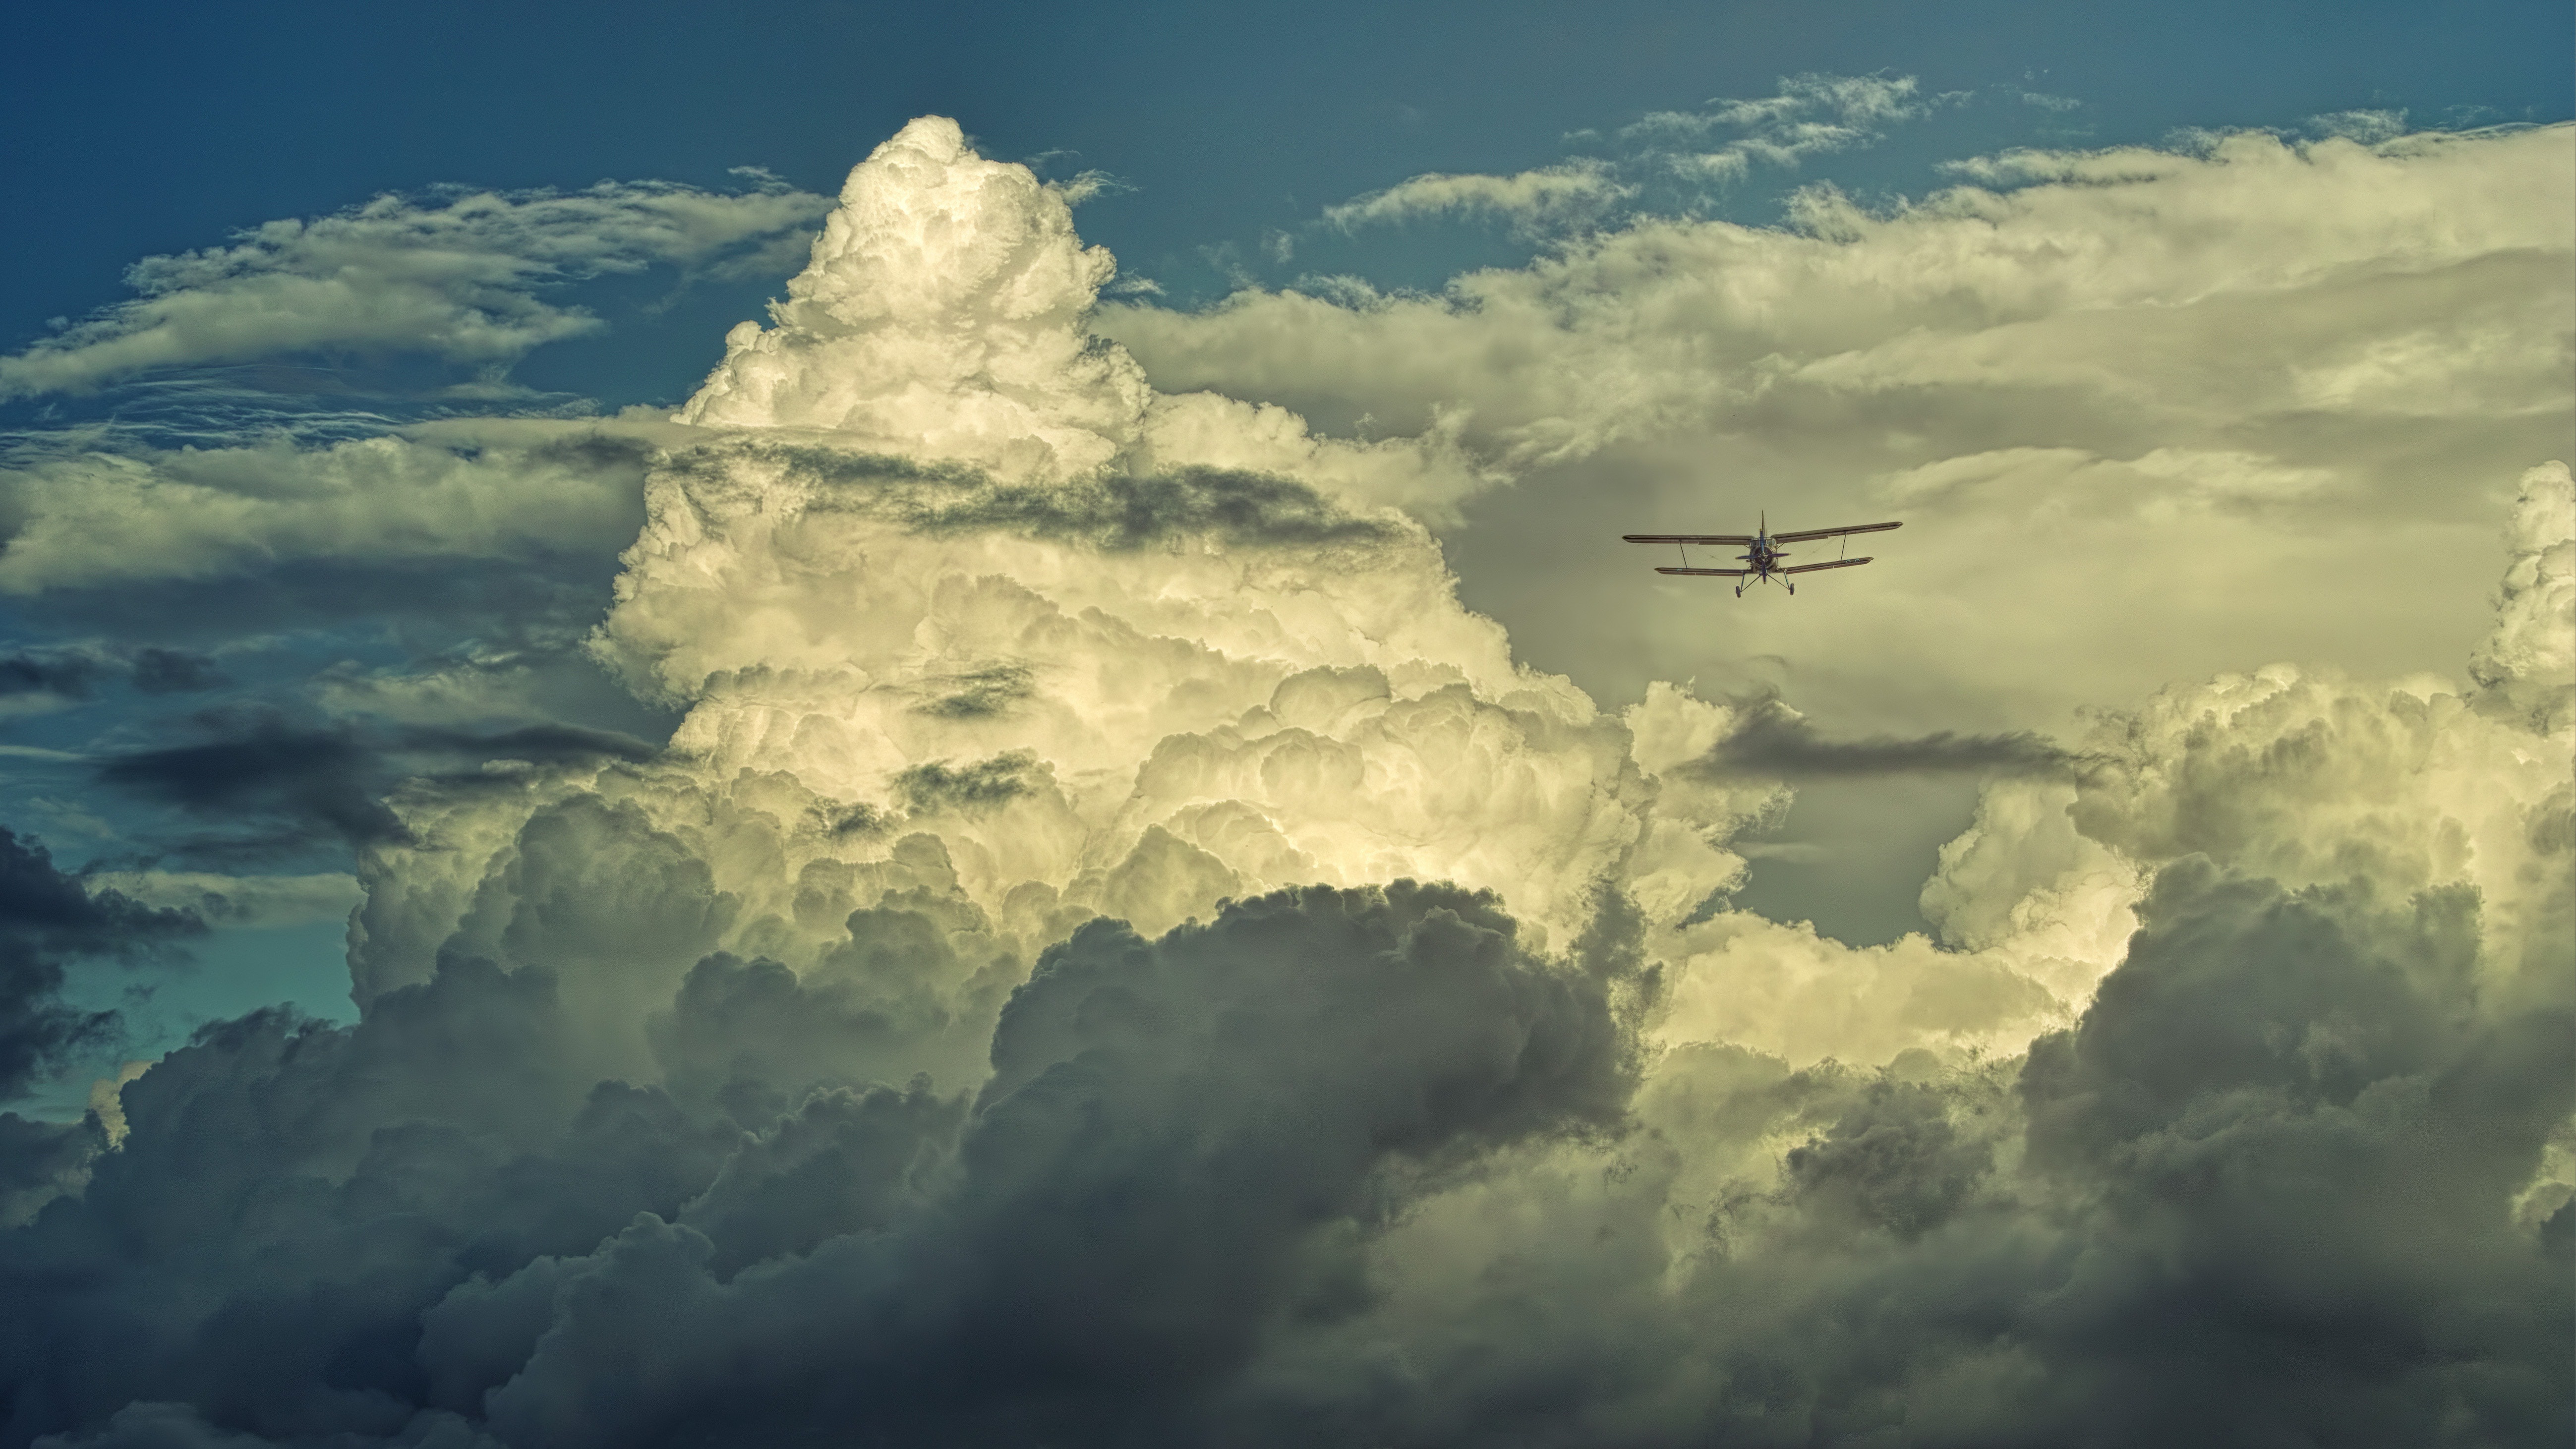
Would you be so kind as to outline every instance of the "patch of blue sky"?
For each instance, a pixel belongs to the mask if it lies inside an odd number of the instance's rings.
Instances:
[[[344,916],[269,926],[215,930],[165,957],[129,964],[93,961],[78,963],[69,971],[62,1001],[74,1010],[117,1012],[120,1030],[67,1062],[28,1097],[10,1103],[8,1109],[37,1120],[69,1120],[86,1110],[93,1082],[115,1076],[122,1062],[157,1060],[209,1024],[230,1020],[255,1007],[272,1006],[306,1017],[347,1024],[357,1019],[345,960],[346,920]]]

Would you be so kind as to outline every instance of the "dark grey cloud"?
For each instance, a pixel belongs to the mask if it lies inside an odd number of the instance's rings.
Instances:
[[[2358,1445],[2561,1443],[2568,1426],[2570,1208],[2532,1232],[2500,1213],[2572,1107],[2567,983],[2499,998],[2469,893],[2383,900],[2361,884],[2294,891],[2193,858],[2159,875],[2129,953],[2079,1023],[2017,1061],[1790,1067],[1737,1046],[1680,1049],[1643,1077],[1612,1002],[1653,999],[1627,917],[1612,910],[1564,963],[1533,959],[1492,900],[1438,885],[1279,892],[1154,939],[1095,920],[1021,974],[929,836],[899,841],[883,893],[849,914],[844,943],[802,970],[696,947],[723,901],[626,808],[571,801],[521,831],[510,886],[527,907],[453,939],[426,981],[377,993],[350,1029],[266,1014],[211,1028],[125,1089],[121,1149],[69,1128],[0,1132],[23,1197],[90,1178],[0,1241],[0,1446],[64,1432],[118,1442],[621,1444],[854,1443],[1664,1445],[1862,1440],[1986,1446],[2298,1440]],[[659,1001],[641,1027],[658,1083],[600,1073],[601,990]],[[903,1066],[927,1036],[962,1031],[987,1044],[990,1078],[968,1095]],[[931,989],[992,963],[984,1004]],[[1777,1177],[1732,1177],[1717,1163],[1766,1161],[1788,1142]],[[477,929],[510,951],[506,969],[470,949]]]
[[[978,718],[1004,714],[1015,703],[1034,694],[1034,674],[1023,665],[998,664],[929,681],[932,697],[919,707],[920,712],[944,718]]]
[[[197,916],[181,910],[148,908],[113,890],[88,891],[79,879],[57,870],[44,846],[0,826],[0,1101],[18,1097],[72,1052],[114,1040],[119,1024],[116,1012],[81,1010],[61,1001],[67,957],[133,957],[206,929]]]
[[[1233,544],[1259,546],[1364,546],[1388,540],[1393,532],[1387,523],[1352,513],[1309,486],[1288,478],[1236,470],[1194,468],[1142,476],[1117,474],[1073,487],[992,485],[955,500],[924,496],[908,514],[913,526],[931,532],[1009,530],[1041,536],[1077,539],[1107,550],[1136,549],[1179,535],[1213,535]]]
[[[92,694],[96,680],[102,672],[100,662],[83,654],[51,651],[27,651],[0,656],[0,697],[47,694],[69,699],[86,699]]]
[[[1048,770],[1031,751],[1013,751],[984,760],[955,764],[945,761],[931,761],[899,771],[893,783],[917,814],[946,809],[973,809],[998,805],[1031,792],[1030,776]]]
[[[47,1202],[84,1184],[90,1159],[106,1145],[101,1124],[91,1115],[72,1123],[33,1121],[12,1112],[0,1113],[0,1228],[19,1227]]]
[[[156,647],[145,647],[135,651],[129,661],[132,685],[139,691],[153,695],[204,691],[221,687],[230,682],[209,656],[188,651]]]
[[[1790,779],[1957,772],[2033,775],[2076,775],[2100,762],[2064,749],[2034,731],[1966,735],[1944,731],[1913,737],[1875,736],[1851,740],[1834,740],[1818,734],[1811,722],[1775,697],[1760,697],[1739,703],[1739,725],[1693,768],[1717,776],[1766,775]]]
[[[2544,1139],[2576,1106],[2575,1047],[2564,980],[2519,1009],[2482,1007],[2477,898],[2463,887],[2390,903],[2358,884],[2290,892],[2192,858],[2160,874],[2126,964],[2106,980],[2080,1028],[2036,1043],[2021,1078],[2030,1153],[2040,1171],[2094,1201],[2089,1263],[2033,1310],[2033,1344],[2067,1382],[2087,1386],[2086,1409],[2104,1445],[2223,1441],[2252,1423],[2334,1444],[2549,1443],[2569,1434],[2575,1339],[2561,1242],[2576,1213],[2562,1206],[2542,1244],[2521,1237],[2498,1209],[2531,1177]]]
[[[67,700],[92,699],[99,681],[112,675],[120,664],[134,688],[146,694],[204,691],[230,683],[208,656],[185,650],[145,646],[119,656],[116,650],[94,646],[27,650],[0,656],[0,697],[48,694]]]
[[[1196,1400],[1253,1354],[1264,1331],[1284,1318],[1354,1312],[1352,1251],[1405,1201],[1397,1162],[1436,1167],[1508,1142],[1615,1120],[1628,1082],[1601,982],[1527,961],[1492,903],[1452,889],[1399,884],[1382,892],[1311,889],[1261,898],[1150,943],[1114,922],[1094,922],[1049,955],[1003,1013],[993,1038],[994,1075],[977,1095],[944,1189],[893,1232],[834,1236],[804,1258],[746,1269],[722,1285],[707,1270],[720,1245],[687,1227],[641,1221],[583,1263],[567,1301],[631,1306],[557,1321],[522,1371],[488,1400],[493,1423],[508,1439],[573,1444],[677,1442],[714,1432],[767,1441],[831,1422],[860,1442],[1106,1442],[1180,1435]],[[623,1380],[644,1364],[673,1365],[625,1403],[602,1403],[591,1386],[607,1364]]]
[[[1827,1063],[1802,1071],[1738,1047],[1689,1047],[1659,1064],[1605,1173],[1638,1189],[1521,1197],[1538,1222],[1518,1234],[1465,1215],[1396,1250],[1496,1264],[1471,1284],[1448,1279],[1371,1332],[1327,1333],[1246,1376],[1230,1443],[1648,1444],[1877,1442],[1977,1446],[2259,1443],[2548,1445],[2574,1429],[2576,1321],[2568,1295],[2576,1206],[2534,1227],[2506,1213],[2576,1100],[2566,974],[2516,1005],[2498,1001],[2501,963],[2481,957],[2478,900],[2459,890],[2389,901],[2358,884],[2291,890],[2195,858],[2159,875],[2131,950],[2076,1028],[2041,1039],[2025,1062],[1944,1064],[1916,1051],[1873,1073]],[[1793,1142],[1776,1185],[1717,1166],[1783,1137]],[[1400,1348],[1405,1372],[1386,1375],[1372,1355]]]
[[[656,747],[615,732],[558,723],[526,725],[493,733],[415,726],[384,730],[343,722],[300,724],[273,710],[217,711],[199,715],[194,723],[210,740],[110,755],[95,766],[99,781],[233,828],[186,839],[181,847],[193,854],[255,856],[289,851],[334,839],[350,844],[409,841],[410,833],[381,797],[404,776],[456,770],[490,760],[515,760],[542,765],[649,759]]]
[[[972,1098],[909,1087],[825,1085],[751,1128],[663,1089],[589,1080],[576,1068],[581,1030],[551,972],[450,955],[433,980],[380,995],[354,1028],[266,1013],[210,1028],[123,1090],[124,1145],[90,1159],[88,1187],[0,1238],[0,1445],[77,1432],[109,1442],[425,1443],[487,1431],[508,1444],[776,1443],[828,1430],[840,1442],[1170,1442],[1276,1327],[1364,1310],[1356,1253],[1425,1189],[1509,1145],[1612,1128],[1634,1076],[1602,974],[1531,959],[1490,897],[1405,882],[1382,890],[1305,889],[1250,901],[1154,941],[1102,920],[1047,954],[992,1029],[993,1078]],[[758,963],[713,957],[688,976],[673,1011],[744,1043],[781,1020],[751,1000],[795,987]],[[851,951],[902,957],[932,940],[897,912],[854,920]]]
[[[211,648],[263,632],[346,629],[356,620],[438,648],[459,637],[497,636],[550,627],[576,632],[592,623],[607,601],[616,567],[613,548],[592,553],[539,549],[509,560],[465,557],[356,563],[326,559],[288,559],[254,573],[217,580],[153,579],[114,582],[113,586],[57,588],[13,603],[17,610],[53,629],[165,641],[167,647]]]
[[[753,442],[722,445],[673,454],[666,465],[677,471],[721,470],[748,456],[821,486],[808,508],[876,512],[921,532],[946,534],[998,531],[1081,543],[1107,551],[1134,550],[1183,536],[1209,536],[1244,547],[1369,547],[1397,537],[1397,524],[1356,512],[1307,484],[1278,474],[1197,466],[1141,473],[1112,471],[1088,479],[1044,485],[1001,483],[979,469],[819,447]]]

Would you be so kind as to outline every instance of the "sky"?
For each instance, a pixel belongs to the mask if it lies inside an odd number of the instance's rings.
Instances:
[[[2576,1398],[2576,766],[2576,26],[2563,7],[1800,5],[442,7],[433,19],[308,5],[59,12],[17,23],[0,67],[18,229],[0,300],[0,1187],[0,1446],[771,1444],[2563,1444]],[[1798,591],[1662,576],[1622,532],[1740,532],[1900,521]]]

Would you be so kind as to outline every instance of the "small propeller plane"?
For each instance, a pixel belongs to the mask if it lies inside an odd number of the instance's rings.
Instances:
[[[1673,543],[1681,546],[1681,567],[1658,567],[1657,572],[1669,575],[1711,576],[1736,578],[1735,593],[1740,599],[1748,581],[1759,582],[1780,581],[1794,596],[1794,575],[1871,563],[1870,556],[1783,567],[1780,561],[1790,556],[1778,545],[1843,536],[1847,550],[1849,535],[1891,530],[1903,526],[1898,521],[1768,535],[1766,512],[1755,535],[1624,535],[1622,540],[1633,543]],[[1739,556],[1746,568],[1700,568],[1689,566],[1687,547],[1691,545],[1748,546],[1748,551]]]

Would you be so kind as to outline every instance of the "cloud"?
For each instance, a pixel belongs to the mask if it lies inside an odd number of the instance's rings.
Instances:
[[[510,765],[523,768],[651,758],[653,746],[609,732],[562,724],[528,725],[487,735],[425,726],[409,726],[382,737],[351,723],[300,725],[274,712],[218,712],[197,721],[212,740],[102,756],[94,764],[100,782],[238,828],[191,839],[185,848],[202,854],[258,856],[335,838],[351,844],[412,840],[411,830],[379,798],[405,773],[480,763],[488,779],[504,778]]]
[[[610,555],[633,535],[653,426],[622,421],[567,424],[493,421],[427,425],[410,432],[305,449],[281,442],[225,448],[99,452],[46,459],[0,472],[0,492],[13,525],[0,549],[0,591],[21,596],[146,582],[222,579],[298,561],[401,563],[457,558],[526,560],[555,550]]]
[[[1700,112],[1655,112],[1621,129],[1620,138],[1648,144],[1655,159],[1672,168],[1713,180],[1741,179],[1755,162],[1792,168],[1806,157],[1868,145],[1881,138],[1888,126],[1920,117],[1952,97],[1919,97],[1916,77],[1848,76],[1810,73],[1781,78],[1776,95],[1757,99],[1716,99]],[[1746,133],[1713,150],[1665,149],[1702,141],[1713,132],[1731,130]]]
[[[136,651],[130,661],[132,683],[139,692],[153,695],[204,691],[221,687],[230,682],[209,657],[188,651],[146,646]]]
[[[2496,626],[2469,662],[2470,676],[2496,696],[2528,711],[2537,729],[2554,734],[2569,722],[2576,689],[2576,631],[2569,622],[2576,614],[2576,480],[2565,463],[2555,462],[2525,471],[2507,533],[2511,562],[2503,578]]]
[[[768,329],[747,321],[728,334],[726,358],[676,417],[698,427],[828,431],[834,447],[988,471],[1000,484],[1050,486],[1116,472],[1173,473],[1195,468],[1293,476],[1361,500],[1437,507],[1480,486],[1473,466],[1440,430],[1363,445],[1313,437],[1295,415],[1211,394],[1160,395],[1121,348],[1100,345],[1087,323],[1116,266],[1104,249],[1081,245],[1065,201],[1022,167],[974,156],[954,121],[926,117],[909,125],[853,171],[804,272],[792,279]]]
[[[347,873],[331,872],[285,876],[242,876],[153,870],[94,872],[83,878],[92,888],[113,890],[147,907],[190,911],[216,929],[262,929],[346,918],[363,897],[357,880]]]
[[[1586,159],[1505,176],[1429,173],[1324,209],[1323,221],[1346,232],[1370,225],[1396,224],[1455,213],[1492,213],[1526,225],[1553,224],[1594,216],[1635,190],[1616,181],[1605,163]]]
[[[335,217],[270,222],[241,234],[234,246],[145,259],[126,278],[140,296],[0,360],[0,397],[89,390],[155,369],[311,352],[424,353],[467,365],[503,366],[539,345],[598,328],[595,316],[539,297],[549,285],[659,264],[716,269],[778,235],[802,229],[821,209],[821,199],[774,184],[731,196],[657,183],[602,183],[582,193],[472,193],[417,200],[388,195]]]
[[[126,1131],[3,1135],[21,1202],[59,1193],[0,1239],[7,1442],[658,1444],[831,1435],[952,1444],[1930,1442],[2160,1444],[2264,1433],[2354,1445],[2563,1438],[2576,1101],[2564,1072],[2576,931],[2568,723],[2516,696],[2576,626],[2540,607],[2565,558],[2561,474],[2528,482],[2480,684],[2385,683],[2318,664],[2198,678],[2090,721],[2079,771],[1997,770],[1924,897],[1940,933],[1867,950],[1711,903],[1744,875],[1730,840],[1786,807],[1780,782],[1711,763],[1747,735],[1777,763],[2007,763],[2035,740],[1821,740],[1777,700],[1707,700],[1665,683],[1614,715],[1461,604],[1436,542],[1293,421],[1211,402],[1173,444],[1168,402],[1082,329],[1099,274],[1042,187],[924,120],[863,162],[775,327],[738,331],[680,446],[655,459],[597,655],[636,689],[686,711],[667,751],[580,735],[262,724],[125,760],[163,799],[353,835],[365,897],[351,928],[354,1026],[263,1013],[216,1025],[114,1091]],[[1928,490],[2062,481],[2081,465],[2043,448],[1916,480]],[[2229,497],[2279,491],[2275,474],[2208,464]]]
[[[0,1101],[19,1097],[74,1050],[110,1038],[118,1027],[115,1012],[83,1010],[63,1003],[64,960],[75,957],[134,957],[169,942],[204,931],[203,922],[186,910],[150,907],[112,889],[91,892],[80,879],[58,872],[44,847],[0,827]],[[13,1191],[27,1184],[13,1181],[7,1185]]]
[[[122,666],[135,690],[147,695],[216,689],[229,682],[208,657],[188,651],[149,646],[123,651],[92,645],[30,650],[0,656],[0,714],[35,713],[87,702],[95,697],[97,682]]]
[[[2391,675],[2456,668],[2489,560],[2495,489],[2576,444],[2564,381],[2576,333],[2573,128],[2407,135],[2373,146],[2240,132],[2197,152],[2143,148],[2009,153],[1974,173],[1983,182],[1872,211],[1825,187],[1801,192],[1784,227],[1644,217],[1514,267],[1465,273],[1439,294],[1340,301],[1308,290],[1245,291],[1198,313],[1121,301],[1098,318],[1162,389],[1209,388],[1330,418],[1453,419],[1458,447],[1516,482],[1511,505],[1478,512],[1475,546],[1517,562],[1478,581],[1480,604],[1512,623],[1523,646],[1607,693],[1633,693],[1656,677],[1759,675],[1766,655],[1800,660],[1800,708],[1882,731],[1934,717],[1980,733],[2059,729],[2069,711],[2282,654],[2336,658]],[[1625,530],[1748,528],[1763,507],[1793,528],[1902,517],[1908,528],[1872,567],[1835,581],[1836,607],[1736,610],[1723,632],[1706,629],[1686,580],[1657,585],[1608,541]],[[1642,624],[1604,611],[1605,590],[1653,587]],[[2387,529],[2412,540],[2412,566],[2390,572]]]
[[[60,708],[89,699],[102,669],[101,661],[82,652],[48,651],[22,651],[0,657],[0,714],[28,713]]]
[[[436,983],[399,992],[345,1030],[254,1018],[201,1038],[123,1089],[130,1135],[94,1165],[88,1189],[11,1243],[6,1270],[85,1259],[78,1236],[107,1226],[172,1243],[205,1234],[169,1193],[216,1194],[359,1147],[346,1187],[216,1231],[235,1251],[196,1258],[199,1309],[148,1318],[122,1353],[53,1360],[53,1404],[107,1406],[188,1396],[190,1347],[229,1326],[263,1335],[217,1404],[197,1398],[198,1413],[267,1438],[321,1432],[390,1434],[454,1406],[522,1441],[631,1442],[681,1420],[803,1421],[817,1371],[852,1343],[879,1345],[878,1391],[846,1407],[889,1428],[1153,1416],[1174,1384],[1221,1374],[1248,1353],[1265,1323],[1331,1283],[1350,1250],[1334,1223],[1395,1212],[1421,1173],[1495,1145],[1582,1129],[1616,1111],[1623,1067],[1601,980],[1526,958],[1492,904],[1451,889],[1277,895],[1155,943],[1104,922],[1057,949],[1013,1001],[994,1038],[996,1076],[974,1101],[884,1090],[817,1093],[759,1137],[692,1119],[661,1092],[605,1084],[584,1095],[556,1071],[565,1014],[546,977],[460,962]],[[216,1157],[194,1150],[167,1112],[258,1099],[298,1107]],[[320,1351],[387,1331],[415,1350],[345,1363],[366,1390],[353,1396],[304,1377],[278,1347]],[[340,1270],[311,1259],[282,1279],[235,1252],[328,1241],[379,1279],[377,1292],[349,1296],[331,1286]],[[633,1354],[678,1368],[620,1406],[599,1405],[587,1386],[604,1365]],[[57,1276],[46,1310],[60,1328],[105,1329],[113,1301]],[[602,1316],[584,1305],[678,1296],[703,1312]],[[392,1201],[435,1230],[386,1239],[367,1228]],[[460,1092],[447,1080],[467,1042],[492,1075]],[[943,1368],[959,1352],[999,1356],[976,1387]],[[1062,1375],[1087,1365],[1116,1369],[1066,1403]],[[702,1351],[747,1332],[739,1377]],[[5,1348],[21,1370],[48,1347],[20,1337]]]
[[[1697,767],[1721,775],[1769,775],[1788,779],[1945,772],[1996,772],[2014,774],[2063,774],[2084,765],[2083,759],[2030,732],[1964,736],[1948,731],[1904,739],[1883,736],[1843,742],[1821,738],[1807,718],[1774,697],[1752,701],[1737,710],[1734,730]]]
[[[1524,233],[1563,232],[1599,224],[1658,181],[1731,184],[1747,176],[1755,163],[1793,168],[1805,157],[1864,146],[1880,139],[1887,127],[1920,117],[1952,97],[1917,99],[1914,77],[1803,75],[1785,77],[1773,97],[1746,100],[1714,99],[1704,111],[1651,113],[1615,133],[1626,149],[1616,158],[1585,156],[1509,175],[1428,173],[1323,209],[1321,223],[1349,235],[1369,226],[1404,225],[1457,215],[1500,217]],[[1705,149],[1712,133],[1742,132],[1714,149]],[[1287,261],[1284,233],[1275,261]]]

